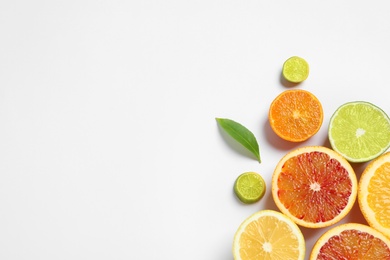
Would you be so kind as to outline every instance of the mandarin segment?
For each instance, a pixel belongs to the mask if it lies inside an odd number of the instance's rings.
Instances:
[[[269,120],[271,127],[276,134],[283,139],[294,142],[301,142],[308,139],[318,132],[323,122],[323,110],[320,101],[310,92],[303,90],[287,90],[278,95],[271,104],[269,111]]]
[[[357,190],[357,181],[353,169],[347,161],[340,155],[329,149],[324,147],[313,147],[312,146],[297,149],[289,153],[280,161],[275,169],[272,181],[272,194],[275,202],[279,209],[294,220],[297,224],[311,228],[316,228],[328,226],[337,222],[343,218],[351,209],[356,198]]]

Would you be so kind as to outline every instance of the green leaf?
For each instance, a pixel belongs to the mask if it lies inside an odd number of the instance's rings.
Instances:
[[[217,121],[220,126],[233,138],[251,152],[252,152],[259,162],[261,163],[259,148],[259,146],[257,141],[253,133],[245,127],[242,125],[232,120],[224,118],[216,118]]]

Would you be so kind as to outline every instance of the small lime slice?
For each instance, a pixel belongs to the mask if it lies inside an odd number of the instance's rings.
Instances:
[[[367,162],[377,157],[386,151],[390,146],[390,120],[387,114],[380,108],[368,102],[363,101],[347,102],[340,106],[331,117],[328,129],[328,135],[330,143],[333,149],[338,152],[350,162]]]
[[[259,201],[264,195],[266,187],[264,180],[258,173],[252,172],[245,172],[238,177],[235,182],[234,187],[234,191],[236,195],[242,202],[246,204],[250,204]]]
[[[307,79],[307,78],[309,74],[309,66],[307,62],[302,58],[297,56],[293,56],[288,59],[284,62],[283,67],[282,73],[285,79],[291,82],[295,83],[299,83]]]

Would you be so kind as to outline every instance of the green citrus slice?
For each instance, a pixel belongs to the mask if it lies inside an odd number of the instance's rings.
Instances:
[[[368,102],[363,101],[347,102],[341,106],[335,111],[330,120],[328,131],[328,135],[330,143],[333,149],[338,152],[350,162],[366,162],[377,157],[386,151],[390,145],[390,120],[387,114],[380,108]]]
[[[285,79],[291,82],[295,83],[299,83],[307,79],[307,78],[309,74],[309,66],[307,62],[302,58],[297,56],[293,56],[288,59],[284,62],[283,67],[282,73]]]
[[[259,173],[251,172],[245,172],[239,176],[236,180],[234,184],[234,191],[236,195],[243,203],[248,204],[256,202],[260,200],[263,196],[266,190],[266,186],[264,180]]]

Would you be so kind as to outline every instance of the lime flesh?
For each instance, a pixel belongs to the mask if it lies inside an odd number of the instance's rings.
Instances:
[[[282,73],[284,78],[289,81],[295,83],[299,83],[307,79],[307,78],[309,74],[309,66],[307,62],[302,58],[297,56],[293,56],[288,59],[284,62],[283,67]]]
[[[390,120],[387,114],[380,108],[368,102],[362,101],[358,101],[354,102],[348,102],[339,107],[332,116],[329,124],[328,133],[329,140],[333,150],[337,151],[349,161],[352,162],[367,162],[377,157],[386,151],[390,145]]]
[[[259,201],[264,195],[266,187],[264,180],[259,173],[252,172],[247,172],[240,175],[236,180],[234,186],[234,191],[236,195],[240,201],[246,204],[250,204]]]

